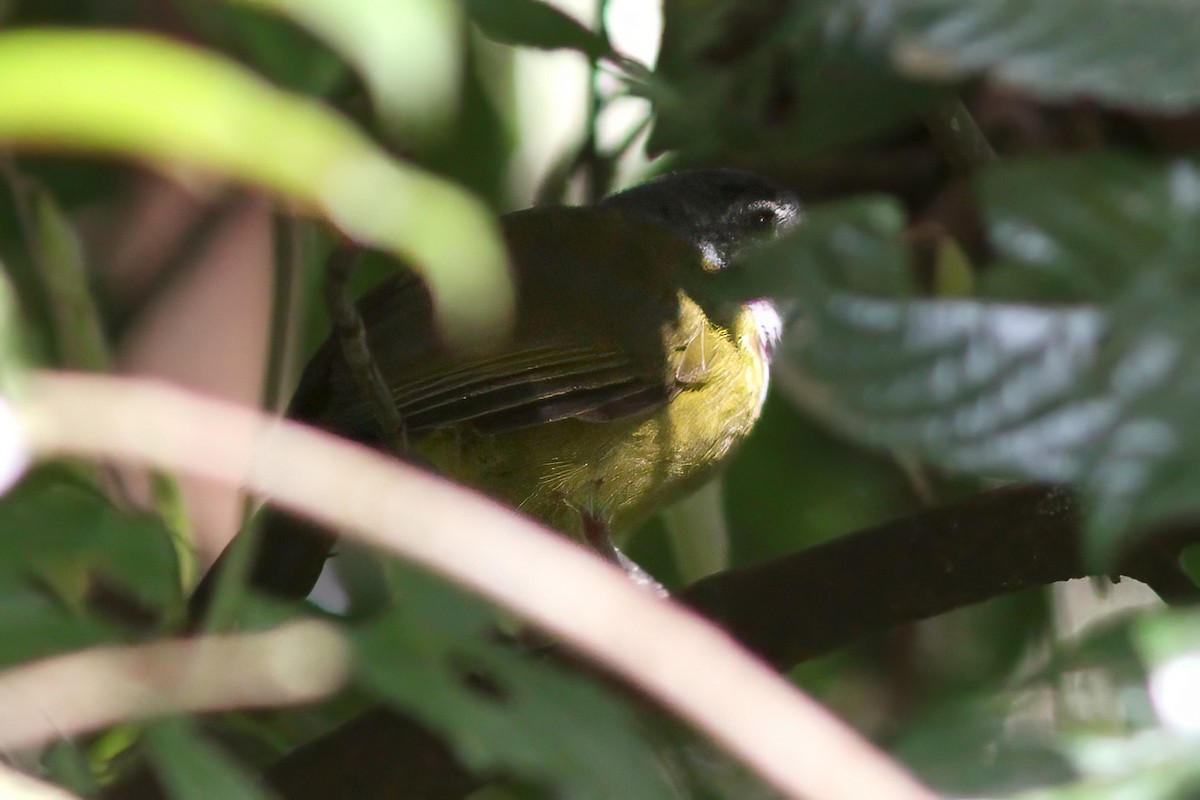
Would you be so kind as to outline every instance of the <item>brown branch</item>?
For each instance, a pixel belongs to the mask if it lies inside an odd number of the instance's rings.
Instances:
[[[949,97],[933,105],[925,114],[925,124],[939,151],[950,165],[958,172],[969,175],[981,168],[997,161],[996,153],[962,101],[955,97]]]
[[[966,500],[866,529],[764,564],[724,572],[701,581],[685,590],[679,599],[717,623],[749,649],[781,670],[840,647],[866,634],[938,614],[1018,590],[1096,574],[1081,556],[1082,515],[1078,502],[1070,491],[1056,486],[1017,484],[977,495]],[[1168,602],[1198,601],[1200,593],[1178,565],[1177,554],[1188,541],[1200,541],[1200,530],[1193,529],[1143,540],[1119,562],[1117,573],[1146,582]]]

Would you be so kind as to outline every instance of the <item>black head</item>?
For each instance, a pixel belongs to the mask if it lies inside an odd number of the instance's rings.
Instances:
[[[601,200],[598,206],[618,209],[662,225],[695,244],[702,252],[711,270],[723,269],[748,245],[756,241],[770,239],[799,222],[801,214],[799,201],[795,194],[750,173],[727,169],[694,169],[668,174]]]

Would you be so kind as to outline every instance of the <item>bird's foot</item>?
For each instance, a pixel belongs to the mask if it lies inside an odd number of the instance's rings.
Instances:
[[[669,597],[669,593],[665,587],[641,567],[617,548],[612,542],[607,524],[590,513],[581,512],[584,537],[589,547],[606,560],[621,568],[635,585],[659,597],[665,598]]]

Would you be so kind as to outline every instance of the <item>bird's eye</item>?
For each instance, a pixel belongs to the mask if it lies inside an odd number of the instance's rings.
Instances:
[[[775,209],[766,205],[757,205],[748,209],[742,216],[742,223],[746,230],[756,232],[766,232],[773,229],[777,220]]]

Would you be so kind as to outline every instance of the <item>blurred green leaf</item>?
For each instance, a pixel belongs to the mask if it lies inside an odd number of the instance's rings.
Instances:
[[[825,149],[860,144],[919,121],[920,113],[938,94],[897,74],[891,63],[890,12],[867,0],[819,0],[785,3],[767,0],[670,0],[664,4],[664,34],[654,77],[637,90],[653,100],[657,117],[648,147],[651,151],[678,148],[700,155],[731,152],[761,158],[766,154],[800,159]]]
[[[1139,652],[1148,664],[1156,665],[1181,655],[1200,651],[1200,616],[1193,612],[1180,610],[1148,616],[1139,620],[1133,630],[1133,636]]]
[[[402,599],[398,608],[365,626],[357,636],[362,684],[447,736],[466,765],[478,771],[502,770],[538,782],[548,782],[565,795],[580,798],[661,798],[675,796],[670,783],[628,709],[597,687],[547,664],[537,663],[515,649],[495,642],[494,615],[481,601],[475,600],[416,570],[405,568],[401,583]]]
[[[976,700],[962,699],[946,704],[912,721],[902,739],[895,744],[896,755],[924,781],[945,797],[1007,797],[1030,788],[1060,783],[1077,776],[1068,760],[1054,745],[1053,739],[1022,730],[1012,725],[1009,715],[1020,699],[1007,691],[1002,696]]]
[[[981,290],[991,295],[1011,299],[1112,302],[1144,276],[1144,268],[1158,271],[1162,262],[1186,260],[1186,254],[1172,251],[1189,245],[1188,219],[1194,214],[1185,195],[1172,199],[1170,192],[1189,192],[1190,168],[1181,163],[1177,171],[1161,169],[1128,157],[1104,154],[1086,158],[1036,159],[1013,162],[984,174],[979,183],[992,244],[1005,264],[986,273]]]
[[[1194,544],[1186,546],[1182,549],[1179,555],[1179,566],[1195,585],[1200,586],[1200,544]]]
[[[1193,5],[1172,0],[1052,0],[890,0],[901,13],[894,56],[901,68],[915,77],[939,79],[956,78],[983,71],[991,77],[1052,100],[1079,97],[1094,98],[1114,104],[1170,112],[1193,108],[1200,104],[1200,84],[1195,80],[1200,67],[1200,52],[1191,44],[1200,37],[1200,16]]]
[[[806,211],[801,223],[783,237],[752,250],[736,263],[718,273],[700,276],[688,289],[694,296],[708,300],[742,300],[765,297],[787,302],[803,300],[828,287],[890,297],[911,292],[911,281],[906,268],[907,254],[900,241],[905,219],[901,207],[893,199],[878,197],[860,197]]]
[[[457,0],[408,0],[399,3],[386,0],[354,0],[334,4],[323,0],[227,0],[236,3],[287,16],[335,49],[364,76],[387,127],[405,140],[421,142],[444,131],[457,109],[463,56],[462,11]]]
[[[63,469],[43,469],[32,474],[0,500],[0,582],[36,580],[53,587],[67,604],[81,602],[95,578],[111,581],[151,608],[162,609],[179,600],[180,588],[176,558],[169,534],[152,518],[119,512],[101,493]]]
[[[152,767],[174,800],[267,800],[269,795],[225,753],[202,737],[191,723],[182,719],[167,719],[148,726],[144,734],[146,749]]]
[[[72,224],[51,194],[38,182],[18,172],[16,166],[10,164],[6,170],[27,241],[26,245],[32,255],[47,299],[55,329],[56,343],[62,367],[106,372],[112,363],[99,313],[93,299],[81,242]]]
[[[119,632],[116,628],[93,618],[72,612],[46,589],[30,582],[16,581],[11,575],[0,578],[0,667],[112,642]]]
[[[1062,748],[1086,779],[1049,790],[1033,792],[1021,795],[1022,800],[1185,800],[1193,797],[1200,786],[1200,760],[1195,739],[1170,735],[1160,731],[1147,731],[1136,737],[1079,736],[1064,742]]]
[[[346,64],[309,33],[275,14],[230,0],[226,4],[208,0],[173,0],[173,6],[197,35],[197,39],[204,41],[215,50],[235,54],[238,59],[252,65],[274,84],[302,94],[324,97],[331,95],[344,85],[348,72]]]
[[[539,0],[464,0],[468,15],[487,37],[511,45],[550,49],[564,48],[578,50],[592,59],[599,59],[612,53],[609,44],[601,37],[562,11]]]
[[[429,281],[449,341],[472,348],[492,339],[509,325],[514,297],[495,220],[478,200],[418,169],[394,161],[349,124],[320,105],[279,92],[233,64],[214,55],[143,34],[54,30],[21,30],[0,35],[0,140],[20,145],[55,146],[117,154],[175,166],[182,164],[220,172],[273,190],[321,212],[349,235],[408,259]]]
[[[1091,554],[1110,553],[1119,533],[1200,509],[1194,487],[1200,479],[1200,424],[1195,415],[1200,396],[1193,342],[1200,338],[1200,321],[1193,312],[1200,292],[1200,173],[1189,163],[1139,168],[1101,158],[1064,161],[1054,169],[1002,168],[989,175],[984,193],[998,202],[986,211],[996,246],[1024,259],[1019,269],[1042,268],[1073,289],[1069,306],[1038,306],[975,300],[909,300],[864,294],[854,282],[860,266],[852,243],[861,237],[861,224],[826,230],[827,247],[795,236],[790,272],[801,274],[812,292],[802,299],[813,334],[789,353],[829,383],[843,407],[861,420],[864,439],[914,451],[958,471],[1077,483],[1090,502]]]

